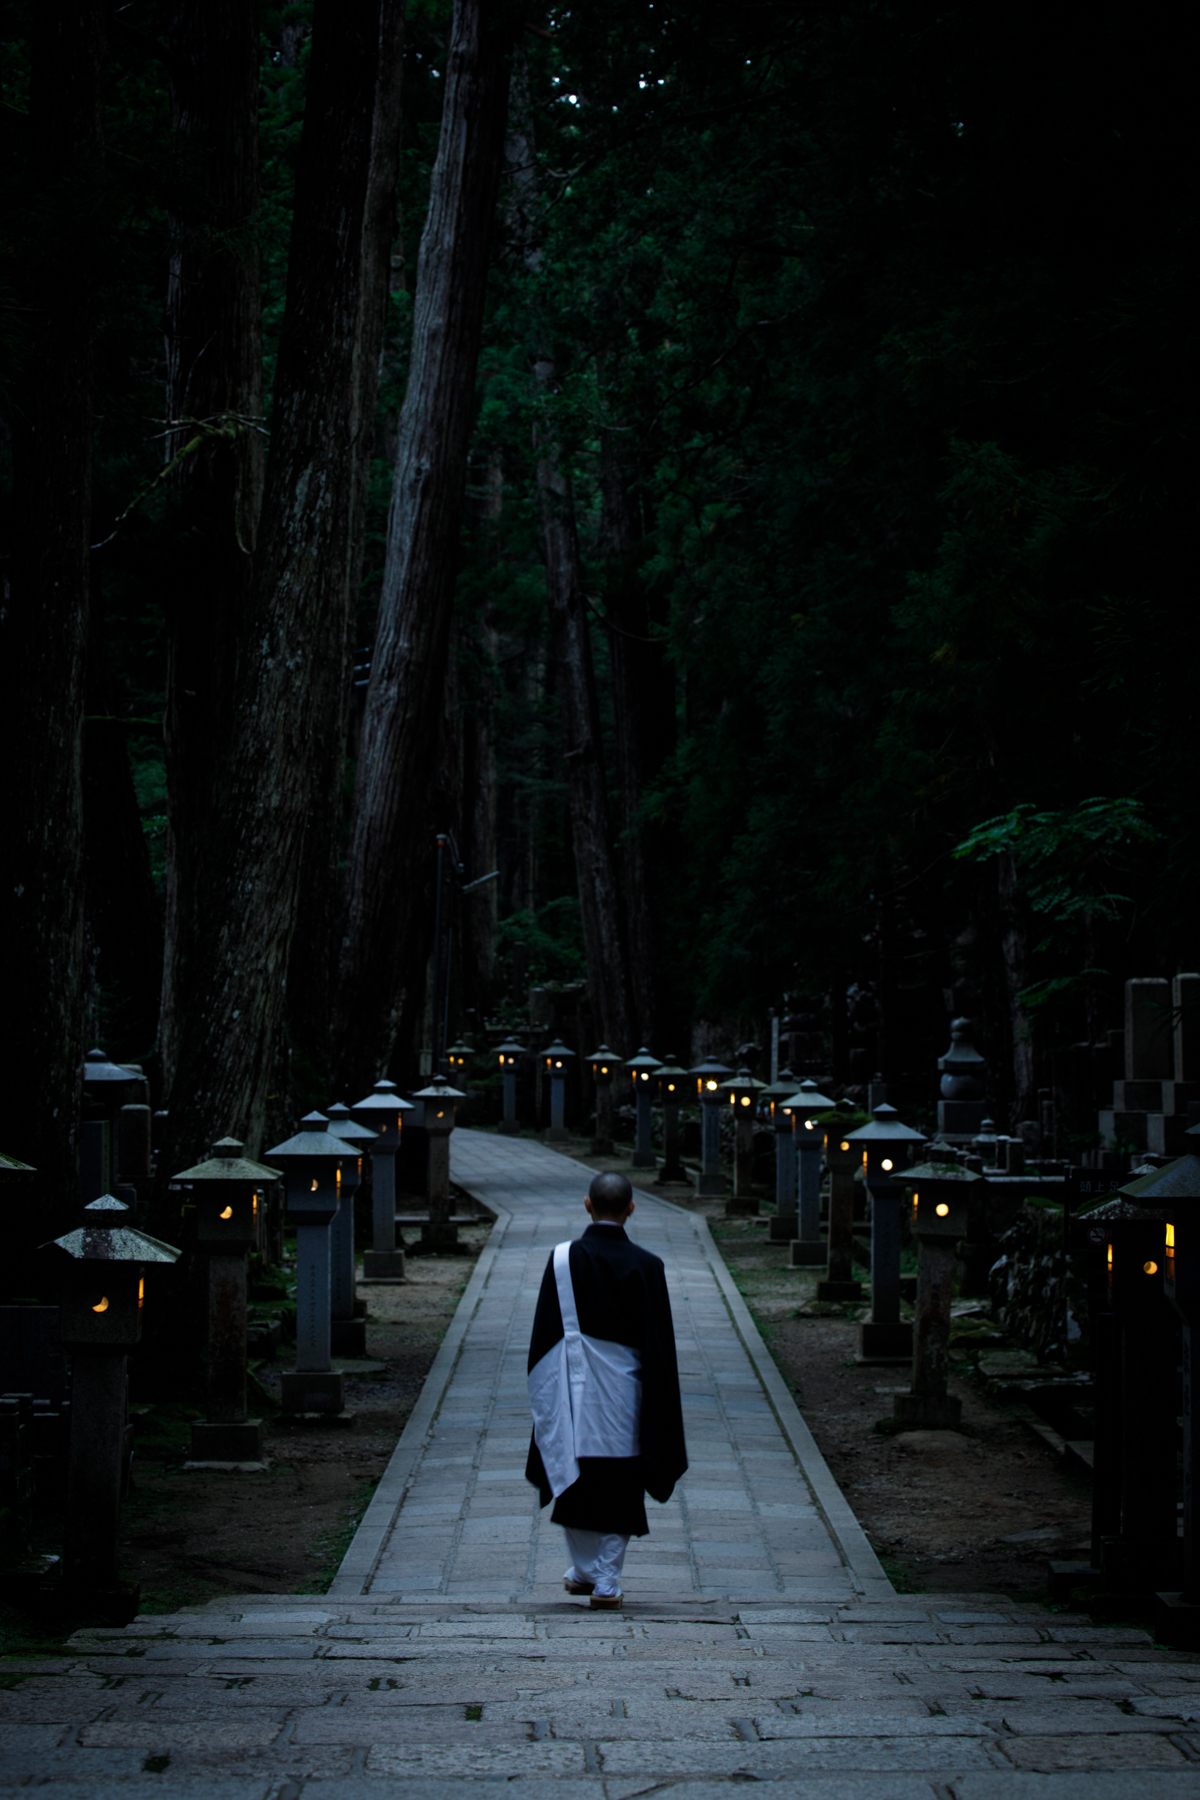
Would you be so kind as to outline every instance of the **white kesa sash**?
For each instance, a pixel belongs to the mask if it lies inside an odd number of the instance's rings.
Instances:
[[[555,1246],[553,1264],[564,1334],[530,1371],[528,1385],[535,1437],[553,1494],[556,1498],[579,1478],[578,1457],[634,1457],[640,1452],[641,1364],[638,1352],[612,1341],[589,1337],[580,1331],[569,1265],[569,1241]]]

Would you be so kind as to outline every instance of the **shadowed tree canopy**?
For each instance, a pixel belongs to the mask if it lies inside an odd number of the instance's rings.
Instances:
[[[0,1146],[69,1181],[77,1064],[87,1036],[144,1065],[173,1116],[169,1156],[190,1160],[231,1129],[254,1144],[342,1083],[416,1079],[428,1044],[436,834],[458,850],[443,900],[450,1034],[522,1023],[531,987],[583,985],[586,1022],[666,1050],[761,1039],[768,1007],[808,1021],[833,1074],[930,1078],[951,1013],[975,1014],[1009,1117],[1024,1116],[1054,1049],[1112,1026],[1122,979],[1196,966],[1195,609],[1182,607],[1188,484],[1185,77],[1179,10],[855,0],[844,6],[503,8],[469,0],[334,6],[148,0],[55,13],[3,0],[0,331],[5,589],[0,679],[16,829],[5,862],[3,956],[22,1031]]]

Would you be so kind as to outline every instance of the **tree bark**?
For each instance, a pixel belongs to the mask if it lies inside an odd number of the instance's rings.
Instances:
[[[544,324],[536,317],[530,321],[531,366],[536,402],[533,445],[551,630],[551,645],[568,787],[571,834],[590,995],[601,1039],[630,1055],[633,1011],[629,1003],[621,892],[615,873],[599,711],[579,552],[573,489],[563,450],[553,423],[551,402],[557,389],[557,370],[544,342]],[[515,69],[508,158],[513,180],[513,225],[527,271],[536,277],[542,258],[537,219],[539,199],[527,71],[522,60]]]
[[[1010,852],[997,857],[998,888],[1005,990],[1007,1005],[1013,1087],[1013,1126],[1024,1120],[1038,1117],[1032,1023],[1020,999],[1021,992],[1026,985],[1027,940],[1016,863]]]
[[[205,1003],[203,944],[207,931],[208,877],[214,839],[219,835],[234,723],[238,658],[251,605],[254,547],[262,498],[263,459],[259,276],[256,224],[258,196],[258,28],[255,10],[236,0],[178,0],[170,25],[170,66],[175,142],[167,304],[168,462],[175,458],[169,524],[179,551],[167,596],[168,656],[165,731],[168,801],[163,987],[159,1039],[166,1092],[174,1091],[180,1033]]]
[[[639,1043],[653,1044],[659,1022],[652,898],[653,874],[642,813],[646,775],[659,772],[669,751],[675,713],[670,679],[662,644],[653,637],[650,609],[636,571],[637,549],[643,535],[634,504],[632,475],[610,429],[601,435],[604,540],[607,559],[606,606],[614,728],[615,766],[620,809],[618,846],[627,935],[629,987],[634,1035]]]
[[[204,897],[206,928],[197,957],[203,1001],[179,1022],[167,1166],[202,1153],[213,1136],[231,1132],[257,1151],[267,1118],[281,1123],[290,950],[311,855],[318,873],[328,860],[331,800],[345,741],[349,690],[349,602],[365,489],[361,462],[370,449],[387,246],[370,244],[372,225],[383,231],[391,207],[371,197],[371,182],[395,163],[381,139],[394,132],[399,0],[379,0],[348,14],[331,0],[318,0],[277,383],[275,414],[254,593],[237,681],[221,828],[207,844]]]
[[[7,1022],[1,1149],[38,1168],[38,1201],[30,1220],[38,1242],[74,1223],[78,1206],[77,1123],[84,990],[81,756],[89,602],[94,321],[91,282],[81,278],[104,222],[100,192],[99,88],[103,55],[102,7],[88,0],[32,10],[32,82],[27,144],[30,248],[20,267],[23,286],[15,316],[24,323],[23,380],[13,396],[13,529],[11,585],[0,613],[0,712],[6,780],[6,856],[0,915],[0,984]]]
[[[362,730],[336,1001],[336,1066],[341,1084],[362,1085],[391,1065],[402,1020],[410,1037],[419,1022],[412,991],[420,987],[433,923],[419,911],[433,857],[433,831],[454,823],[442,814],[449,798],[436,791],[437,727],[447,664],[457,545],[503,135],[510,22],[507,8],[477,0],[455,0],[448,50],[441,133],[418,260],[410,373],[401,418],[381,602]]]

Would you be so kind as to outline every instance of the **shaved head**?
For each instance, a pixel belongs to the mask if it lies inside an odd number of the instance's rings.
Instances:
[[[631,1184],[625,1176],[615,1171],[596,1174],[589,1185],[588,1196],[594,1213],[606,1217],[620,1218],[629,1210],[633,1201],[633,1192]]]

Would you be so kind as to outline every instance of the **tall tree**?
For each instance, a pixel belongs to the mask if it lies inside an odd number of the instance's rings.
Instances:
[[[433,831],[451,823],[436,814],[450,799],[431,791],[438,758],[438,729],[448,652],[467,453],[474,410],[474,386],[501,161],[512,20],[507,6],[479,0],[455,0],[447,50],[441,131],[417,269],[409,376],[400,422],[384,576],[361,739],[335,1010],[338,1080],[361,1083],[391,1063],[402,1027],[412,1044],[432,928],[421,930],[433,863]]]
[[[42,1197],[38,1234],[47,1236],[72,1219],[77,1191],[76,1138],[83,1011],[83,846],[81,760],[88,625],[93,423],[94,291],[81,273],[98,253],[101,218],[100,88],[106,7],[97,0],[66,0],[62,6],[33,8],[30,95],[21,198],[29,233],[21,267],[22,370],[11,398],[13,477],[10,587],[0,614],[0,728],[7,781],[5,866],[0,911],[0,981],[8,1016],[3,1150],[37,1166]]]
[[[366,492],[362,460],[369,455],[396,166],[399,0],[375,0],[348,13],[333,0],[318,0],[314,13],[310,92],[301,149],[262,530],[256,554],[252,606],[243,625],[231,727],[222,772],[221,825],[208,839],[202,877],[205,930],[197,950],[198,1004],[180,1021],[171,1098],[170,1159],[199,1152],[214,1132],[230,1130],[257,1146],[273,1099],[286,1079],[284,1034],[291,946],[311,854],[318,877],[327,864],[333,785],[344,753],[350,671],[349,604]]]

